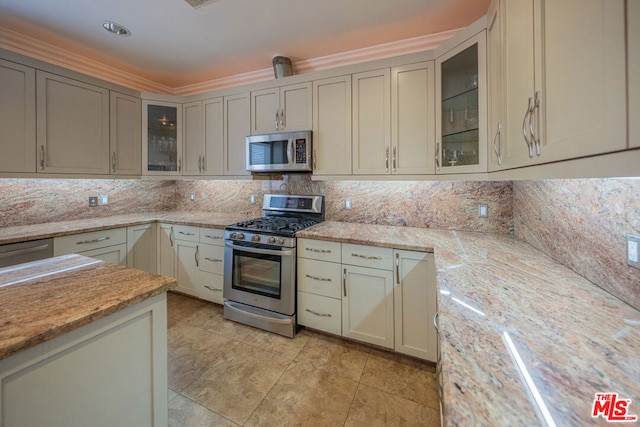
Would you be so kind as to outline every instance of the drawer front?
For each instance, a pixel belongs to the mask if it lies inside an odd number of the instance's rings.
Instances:
[[[220,304],[223,304],[223,276],[221,275],[211,273],[202,271],[198,271],[197,278],[196,289],[197,297]]]
[[[393,249],[360,245],[346,244],[346,243],[342,245],[342,263],[349,265],[380,269],[385,270],[393,270]]]
[[[199,232],[199,239],[200,243],[212,244],[213,245],[224,246],[224,229],[217,229],[200,227]]]
[[[224,247],[206,244],[200,244],[198,247],[199,255],[198,253],[199,267],[198,265],[199,270],[222,275],[224,268]]]
[[[341,300],[312,294],[305,292],[298,292],[298,323],[307,327],[341,336]]]
[[[341,271],[341,264],[302,258],[297,262],[298,272],[298,290],[337,299],[341,299],[341,282],[342,278]]]
[[[299,257],[334,262],[338,263],[341,262],[341,244],[337,242],[314,240],[301,238],[297,240],[298,251],[297,252]]]
[[[54,256],[57,256],[94,250],[110,246],[127,243],[126,228],[111,229],[77,234],[57,237],[54,238]]]
[[[126,259],[127,249],[126,244],[118,244],[120,245],[107,246],[109,247],[95,249],[87,251],[79,252],[78,254],[110,263],[123,266],[127,266],[126,263]]]
[[[176,240],[180,240],[194,242],[199,242],[199,236],[200,232],[199,227],[180,225],[174,225],[174,237]]]

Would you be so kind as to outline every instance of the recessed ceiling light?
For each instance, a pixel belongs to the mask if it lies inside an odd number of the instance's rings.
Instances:
[[[105,21],[103,24],[103,28],[108,31],[114,34],[121,36],[127,36],[131,35],[131,34],[130,30],[119,24],[109,21]]]

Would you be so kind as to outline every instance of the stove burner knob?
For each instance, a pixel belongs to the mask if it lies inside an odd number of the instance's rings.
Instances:
[[[283,245],[285,243],[285,239],[283,238],[278,238],[278,244],[279,244]]]
[[[231,233],[230,232],[229,237],[231,239],[235,239],[237,237],[237,233],[233,233],[235,232]]]
[[[276,238],[274,237],[269,237],[267,243],[272,244],[276,242]]]
[[[243,233],[239,233],[237,236],[238,239],[240,240],[244,240],[245,238],[245,234]]]
[[[254,242],[258,242],[260,241],[260,237],[259,235],[256,235],[252,236],[251,240]]]

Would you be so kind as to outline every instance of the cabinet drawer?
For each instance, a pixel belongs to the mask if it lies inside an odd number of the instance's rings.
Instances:
[[[126,259],[127,249],[126,244],[121,244],[90,250],[88,251],[78,252],[78,254],[110,263],[123,266],[126,266]]]
[[[223,274],[223,269],[224,265],[223,261],[224,257],[224,247],[206,244],[198,245],[199,254],[198,258],[199,264],[199,270],[217,274]]]
[[[316,295],[305,292],[298,292],[298,324],[337,335],[341,335],[341,300]]]
[[[342,244],[342,263],[350,265],[366,267],[387,270],[393,270],[393,249],[360,245],[348,244]]]
[[[298,260],[298,290],[324,296],[341,299],[341,264],[302,258]]]
[[[223,276],[221,275],[211,273],[202,271],[198,271],[197,278],[196,289],[197,297],[220,304],[223,304]]]
[[[298,251],[298,257],[314,259],[340,263],[341,249],[340,243],[328,241],[314,240],[301,238],[297,239]]]
[[[199,241],[202,243],[212,244],[213,245],[224,246],[224,229],[219,229],[207,228],[201,227],[199,231]]]
[[[83,252],[120,244],[126,244],[127,240],[126,233],[126,228],[110,229],[57,237],[54,238],[54,256]]]
[[[199,242],[199,233],[200,235],[199,227],[180,225],[174,225],[174,237],[176,240],[180,240],[194,242]]]

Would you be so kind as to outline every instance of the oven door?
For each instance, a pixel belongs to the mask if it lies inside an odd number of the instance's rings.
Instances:
[[[225,299],[292,316],[295,312],[295,263],[296,257],[295,248],[260,247],[256,245],[246,246],[226,239],[225,244],[224,289],[223,294]]]

